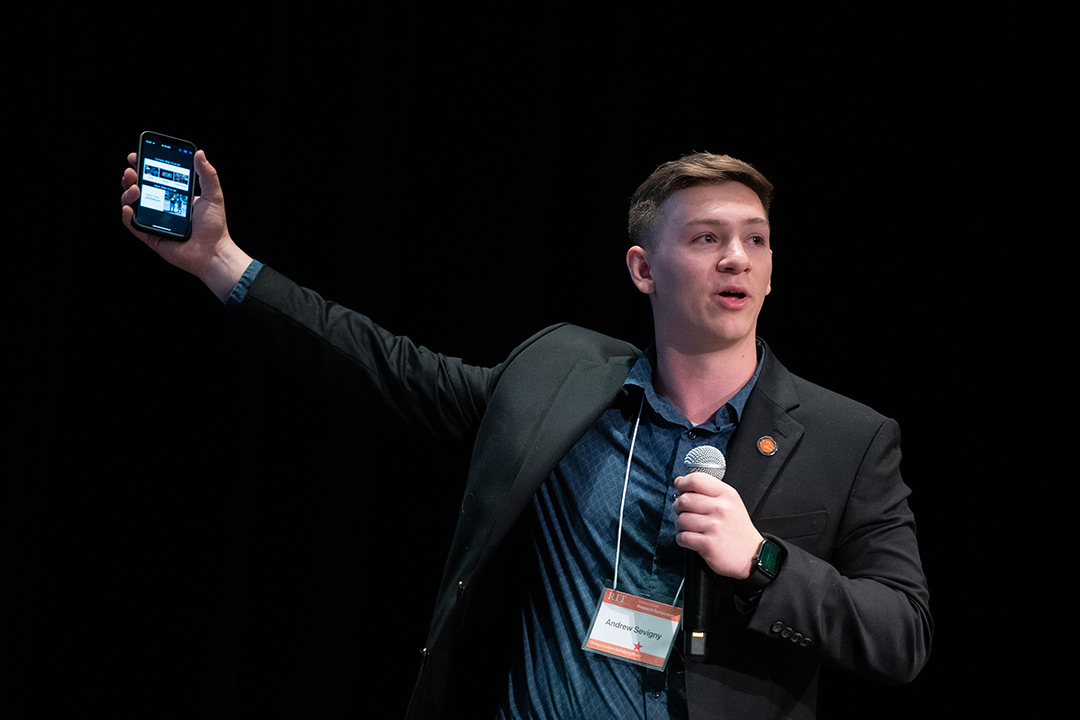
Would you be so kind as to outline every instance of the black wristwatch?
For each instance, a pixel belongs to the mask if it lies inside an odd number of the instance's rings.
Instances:
[[[751,572],[748,578],[738,581],[735,585],[736,595],[746,603],[755,602],[768,584],[772,582],[779,573],[783,558],[783,550],[780,545],[768,538],[764,538],[753,560]]]

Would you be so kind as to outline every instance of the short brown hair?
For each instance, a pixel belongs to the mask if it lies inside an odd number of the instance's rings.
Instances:
[[[679,159],[661,164],[637,189],[631,199],[628,228],[631,244],[652,249],[663,220],[663,206],[667,199],[676,192],[694,186],[706,184],[719,184],[733,181],[742,183],[754,191],[760,199],[767,219],[772,199],[773,185],[759,171],[749,164],[726,155],[718,155],[702,152],[684,156]]]

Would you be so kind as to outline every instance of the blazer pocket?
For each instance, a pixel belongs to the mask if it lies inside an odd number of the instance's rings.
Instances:
[[[822,532],[826,529],[828,517],[828,511],[822,510],[814,512],[783,516],[760,518],[754,520],[755,525],[761,534],[770,534],[786,540],[815,535]]]

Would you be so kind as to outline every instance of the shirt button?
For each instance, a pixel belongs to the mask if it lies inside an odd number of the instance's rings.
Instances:
[[[696,439],[697,437],[696,433],[692,430],[687,432],[687,437],[692,440]]]

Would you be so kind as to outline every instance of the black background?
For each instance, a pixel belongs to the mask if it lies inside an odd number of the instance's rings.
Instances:
[[[232,234],[248,252],[307,286],[439,351],[490,364],[546,323],[568,320],[647,345],[649,309],[625,276],[625,210],[632,189],[659,163],[695,149],[728,153],[756,164],[778,187],[773,211],[774,281],[759,330],[790,369],[899,419],[937,630],[931,661],[913,684],[888,688],[830,672],[823,677],[821,716],[1008,715],[1040,703],[1067,678],[1056,646],[1070,641],[1067,531],[1074,491],[1059,464],[1067,450],[1069,304],[1072,127],[1065,116],[1075,64],[1058,38],[1062,19],[1033,13],[831,15],[603,12],[532,8],[473,14],[409,6],[294,10],[263,3],[247,14],[193,9],[158,26],[132,12],[87,10],[15,24],[41,41],[9,58],[8,213],[8,348],[14,426],[6,440],[0,558],[0,717],[23,718],[94,708],[118,717],[398,717],[408,700],[458,500],[457,472],[466,458],[326,394],[229,322],[215,298],[134,240],[119,224],[120,176],[142,130],[185,136],[204,149],[222,177]]]

